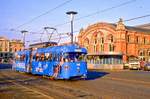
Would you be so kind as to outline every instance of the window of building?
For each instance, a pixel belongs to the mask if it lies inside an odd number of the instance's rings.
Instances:
[[[85,43],[87,46],[89,44],[89,40],[90,39],[86,38]]]
[[[139,43],[139,37],[137,35],[136,39],[136,43]]]
[[[111,44],[114,40],[112,34],[110,38]]]
[[[88,50],[89,43],[89,39],[87,37],[84,42],[84,45],[87,49]]]
[[[100,42],[100,43],[104,43],[104,37],[101,37]]]
[[[5,48],[5,51],[7,51],[7,48]]]
[[[100,50],[103,51],[104,51],[104,44],[101,44],[101,46]]]
[[[143,56],[143,54],[144,53],[140,52],[140,56]]]
[[[0,51],[2,51],[2,47],[0,47]]]
[[[94,44],[97,44],[97,39],[95,37],[94,42]]]
[[[130,37],[131,36],[127,35],[127,42],[130,42]]]
[[[143,41],[143,43],[146,44],[146,38],[144,36]]]
[[[94,47],[94,52],[96,52],[96,48],[97,49],[95,44]]]
[[[148,56],[150,56],[150,50],[148,53]]]
[[[12,48],[10,48],[10,52],[12,52]]]
[[[114,51],[114,45],[113,44],[109,44],[109,51]]]

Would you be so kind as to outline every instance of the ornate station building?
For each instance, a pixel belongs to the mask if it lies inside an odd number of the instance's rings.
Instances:
[[[150,60],[150,29],[143,28],[137,27],[125,26],[122,19],[121,18],[117,24],[115,24],[102,22],[94,24],[89,26],[85,29],[81,29],[79,34],[78,37],[78,41],[79,45],[80,45],[87,48],[88,52],[88,63],[89,68],[94,68],[113,69],[122,69],[123,67],[123,63],[129,62],[128,61],[129,59],[135,57],[140,59],[138,60],[142,60],[146,61]]]

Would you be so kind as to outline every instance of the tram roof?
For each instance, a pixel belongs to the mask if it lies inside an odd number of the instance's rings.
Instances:
[[[37,50],[39,53],[46,52],[57,52],[57,53],[61,52],[65,53],[66,52],[78,52],[87,53],[87,50],[84,48],[79,47],[78,45],[72,44],[71,45],[67,45],[57,46],[52,46],[45,48],[41,48]]]

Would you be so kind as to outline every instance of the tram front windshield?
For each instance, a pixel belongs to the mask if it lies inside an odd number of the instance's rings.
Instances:
[[[85,59],[86,54],[79,52],[81,53],[73,52],[68,52],[70,53],[66,53],[64,54],[65,62],[76,62],[83,61],[84,63]]]

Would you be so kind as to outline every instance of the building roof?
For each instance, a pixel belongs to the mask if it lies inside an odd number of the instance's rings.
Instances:
[[[0,40],[9,40],[5,37],[2,37],[1,35]]]
[[[128,30],[135,31],[139,32],[150,33],[150,29],[138,27],[136,26],[126,26],[124,27]],[[111,23],[107,23],[110,25],[114,27],[115,29],[117,26],[117,24]],[[150,24],[149,23],[149,25],[150,25]]]
[[[125,29],[128,31],[134,31],[142,33],[146,33],[150,34],[150,23],[148,24],[147,24],[140,26],[125,26]],[[99,22],[88,26],[85,30],[87,30],[88,29],[102,24],[103,25],[107,25],[111,27],[112,27],[115,31],[117,27],[117,24],[115,23]],[[149,28],[141,28],[144,27],[148,27],[149,25]],[[81,29],[81,31],[84,31],[84,29]]]
[[[136,27],[140,28],[149,29],[150,29],[150,23],[146,23],[148,24],[137,25]]]

